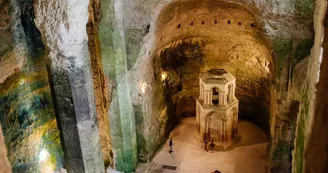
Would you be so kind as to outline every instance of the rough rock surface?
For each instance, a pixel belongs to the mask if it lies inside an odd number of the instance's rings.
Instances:
[[[46,73],[46,69],[44,65],[44,57],[40,57],[33,61],[29,60],[19,73],[6,80],[4,84],[0,85],[0,121],[2,125],[6,139],[6,143],[9,153],[8,157],[13,167],[13,171],[35,172],[46,169],[57,170],[63,166],[63,153],[59,137],[59,131],[57,127],[50,90]],[[43,162],[39,162],[39,154],[42,150],[46,150],[49,155]],[[47,167],[42,167],[42,165],[47,165]]]
[[[271,94],[270,91],[271,85],[271,80],[273,75],[272,60],[269,47],[265,41],[255,17],[243,7],[236,5],[221,2],[211,3],[210,7],[207,3],[195,3],[183,4],[173,3],[164,9],[158,19],[156,47],[155,51],[161,60],[167,56],[172,58],[171,64],[180,62],[183,57],[179,57],[179,54],[170,53],[168,48],[180,50],[180,44],[183,44],[185,38],[187,43],[192,38],[202,38],[202,42],[200,45],[204,55],[198,55],[195,48],[195,52],[192,50],[186,50],[186,55],[190,54],[191,58],[183,61],[191,61],[199,56],[203,56],[201,58],[200,67],[197,68],[191,65],[185,65],[185,68],[191,68],[184,73],[194,78],[183,77],[186,76],[178,71],[178,76],[182,76],[182,81],[183,91],[194,90],[192,102],[198,95],[198,78],[199,74],[215,68],[225,68],[237,78],[237,88],[236,92],[237,96],[240,101],[240,117],[252,119],[264,128],[268,129],[268,124]],[[166,70],[167,62],[161,65],[162,70]],[[256,112],[254,105],[257,105]],[[187,98],[189,94],[184,94]]]
[[[328,158],[328,138],[327,133],[328,125],[328,121],[327,117],[328,113],[328,106],[327,108],[328,102],[327,94],[328,84],[328,28],[327,24],[328,20],[328,11],[326,7],[325,12],[325,17],[323,11],[319,12],[320,17],[324,17],[324,37],[322,47],[323,51],[321,55],[322,61],[320,68],[320,75],[319,80],[317,86],[316,99],[314,107],[315,108],[312,120],[312,126],[309,135],[305,153],[305,164],[304,171],[305,173],[328,172],[328,164],[327,166]]]
[[[88,11],[89,1],[85,0],[81,1],[73,0],[66,1],[66,0],[59,1],[55,0],[41,0],[35,2],[35,6],[36,16],[35,21],[42,34],[51,64],[50,71],[50,81],[53,97],[55,101],[55,109],[59,126],[61,129],[61,141],[64,147],[66,165],[69,172],[105,172],[103,159],[101,151],[101,145],[97,122],[95,101],[94,96],[94,89],[89,55],[87,41],[87,30],[86,26],[89,16]]]
[[[243,6],[246,11],[251,11],[248,17],[243,17],[239,26],[239,17],[244,15],[236,12],[235,20],[228,26],[227,19],[230,15],[226,13],[215,13],[213,1],[167,0],[145,0],[133,1],[125,0],[121,1],[115,0],[110,1],[102,0],[105,5],[103,12],[104,25],[100,25],[100,31],[104,69],[107,76],[113,80],[119,75],[123,80],[125,74],[106,69],[129,69],[128,80],[132,99],[122,98],[127,99],[125,103],[134,105],[139,161],[148,161],[153,155],[166,136],[169,129],[174,126],[174,115],[181,114],[186,110],[186,115],[192,115],[188,113],[193,109],[191,102],[196,92],[192,91],[196,85],[190,75],[182,75],[184,80],[180,80],[181,72],[198,72],[201,64],[203,72],[210,68],[222,66],[229,68],[227,61],[234,63],[239,66],[236,70],[231,65],[229,70],[236,73],[245,87],[239,92],[241,98],[245,94],[251,98],[257,95],[265,95],[259,100],[265,100],[267,116],[262,120],[267,122],[272,121],[270,131],[274,137],[275,113],[277,99],[286,99],[290,90],[291,72],[295,64],[307,56],[312,45],[313,34],[312,29],[314,3],[310,0],[266,1],[254,0],[250,1],[242,0],[234,0],[228,2]],[[197,52],[204,55],[204,63],[187,63],[187,68],[167,71],[170,85],[169,89],[164,90],[159,67],[160,57],[163,52],[174,52],[173,56],[180,56],[189,51],[182,51],[181,45],[187,44],[200,47]],[[113,22],[106,16],[117,16],[123,17],[122,22]],[[237,38],[228,40],[214,34],[218,32]],[[255,79],[250,81],[247,74],[244,79],[242,74],[236,72],[251,72]],[[203,11],[191,10],[194,5],[214,10]],[[113,63],[115,56],[123,57],[126,63]],[[112,107],[112,116],[119,115],[118,105]],[[220,57],[223,64],[211,66],[216,61],[215,57]],[[122,41],[118,47],[115,39],[119,34]],[[243,57],[237,60],[243,54],[254,55],[251,59]],[[265,82],[258,80],[262,75],[267,76]],[[117,136],[122,136],[117,127],[114,131]],[[175,111],[175,102],[182,110]],[[254,52],[262,52],[257,59]],[[195,20],[191,27],[190,15]],[[204,32],[197,32],[197,28],[202,30],[209,29]],[[244,46],[234,46],[240,42]],[[226,44],[218,43],[223,39]],[[235,28],[239,28],[234,32],[229,32]],[[249,41],[256,44],[247,45]],[[234,9],[235,5],[227,5]],[[252,91],[248,88],[258,88]],[[186,11],[189,15],[182,15]],[[114,87],[114,94],[118,87]],[[217,23],[215,26],[215,18],[217,18]],[[240,39],[243,34],[247,36]],[[200,14],[198,19],[195,14]],[[257,44],[256,48],[250,47]],[[185,91],[178,94],[179,90]],[[253,28],[252,21],[256,25]],[[208,52],[212,49],[217,51]],[[206,17],[208,13],[213,14]],[[161,27],[166,29],[160,31]],[[245,62],[248,66],[244,68]],[[221,52],[226,52],[222,56]],[[263,86],[267,89],[262,90]],[[222,3],[218,1],[214,3]]]
[[[4,138],[3,136],[1,124],[0,125],[0,166],[1,170],[0,168],[0,173],[9,173],[13,172],[11,170],[11,166],[8,160],[7,155],[7,150],[4,142]]]
[[[4,82],[8,78],[20,71],[21,67],[25,64],[25,58],[27,55],[27,47],[25,38],[25,34],[22,26],[20,17],[21,13],[20,6],[17,1],[1,0],[0,3],[1,10],[0,15],[0,36],[1,40],[0,45],[0,84]]]
[[[323,23],[325,15],[326,3],[328,2],[317,0],[316,3],[316,7],[314,15],[314,19],[315,39],[313,47],[311,51],[311,54],[307,61],[308,65],[307,66],[307,76],[303,87],[301,91],[301,98],[300,111],[298,115],[297,122],[296,136],[294,142],[295,148],[293,152],[293,172],[297,173],[299,172],[303,172],[304,164],[304,153],[306,144],[308,140],[310,128],[308,127],[316,126],[312,120],[314,113],[315,95],[316,89],[316,85],[318,81],[319,67],[322,56],[321,55],[321,50],[323,34]]]
[[[51,64],[54,69],[59,69],[70,70],[75,68],[79,68],[83,67],[86,63],[85,57],[89,55],[86,48],[85,50],[87,38],[86,25],[89,16],[88,11],[89,0],[78,1],[72,0],[66,2],[62,1],[50,1],[46,2],[41,0],[35,2],[35,22],[43,35],[44,33],[43,39],[49,51],[49,57],[51,60],[52,64]],[[72,10],[73,8],[77,10]]]
[[[34,23],[33,0],[23,1],[5,1],[0,1],[1,11],[0,20],[5,19],[6,25],[2,25],[0,36],[3,40],[1,40],[0,47],[1,52],[0,57],[0,118],[5,138],[5,142],[8,148],[8,156],[13,168],[13,172],[35,172],[49,170],[56,170],[63,166],[63,154],[59,139],[59,132],[56,123],[51,97],[45,66],[44,47],[40,38],[40,34]],[[48,156],[42,163],[39,160],[38,155],[42,149],[47,150]],[[42,166],[45,162],[47,166]]]
[[[148,129],[146,124],[155,124],[149,130],[142,132],[137,136],[145,136],[152,133],[147,138],[157,138],[153,141],[161,141],[158,136],[165,136],[170,129],[174,125],[173,114],[184,115],[182,114],[191,115],[195,107],[191,104],[198,95],[198,80],[197,76],[202,72],[215,68],[225,68],[236,76],[238,85],[237,96],[241,101],[242,113],[244,113],[244,118],[256,119],[255,121],[263,127],[269,129],[269,122],[271,102],[271,80],[274,75],[270,48],[267,44],[261,32],[262,28],[255,17],[245,9],[236,5],[219,2],[210,6],[206,3],[189,3],[177,2],[165,7],[159,16],[155,26],[156,35],[152,51],[146,51],[150,55],[145,54],[142,58],[138,59],[130,74],[133,82],[132,89],[133,103],[136,105],[143,105],[147,111],[144,116],[140,128]],[[176,105],[176,111],[165,107],[165,98],[157,95],[169,92],[161,87],[155,87],[162,85],[160,77],[162,72],[167,73],[170,85],[180,91],[174,91],[167,97],[173,97],[172,105]],[[140,100],[140,87],[143,83],[147,83],[147,94]],[[142,149],[153,151],[159,143],[146,142],[151,149]],[[160,134],[149,132],[159,128]],[[156,96],[157,102],[152,102],[152,96]],[[179,64],[179,61],[181,65],[176,67],[170,67],[170,65]],[[257,119],[253,117],[256,112],[260,115]],[[165,119],[165,112],[171,116]],[[258,106],[262,104],[260,111]],[[255,104],[258,108],[255,112]],[[152,151],[148,155],[152,157]],[[149,106],[144,104],[149,102]],[[164,119],[158,117],[162,115]],[[154,116],[159,118],[149,118]],[[165,124],[170,124],[168,128]],[[187,47],[195,47],[190,49]],[[253,109],[250,105],[254,105]]]
[[[102,16],[99,33],[101,51],[97,50],[97,26],[89,23],[87,27],[94,28],[86,32],[88,17],[98,20],[99,6],[95,5],[91,8],[97,15],[89,15],[87,9],[90,4],[88,0],[37,0],[34,7],[36,11],[36,22],[43,35],[43,40],[51,61],[55,79],[61,79],[60,74],[68,74],[70,79],[63,77],[67,82],[57,88],[66,87],[67,91],[73,90],[74,102],[79,102],[78,90],[80,86],[89,93],[84,94],[89,99],[87,107],[93,112],[97,109],[101,140],[105,159],[113,157],[114,161],[110,163],[117,169],[127,172],[133,171],[138,160],[145,162],[149,161],[163,142],[179,116],[189,116],[193,114],[193,101],[197,95],[197,75],[212,68],[226,68],[234,74],[241,85],[237,94],[244,104],[241,116],[248,117],[268,129],[270,120],[272,144],[271,148],[274,158],[273,164],[277,170],[289,171],[290,167],[290,150],[295,146],[293,172],[302,171],[304,146],[307,134],[307,129],[314,107],[313,105],[321,35],[317,34],[315,46],[308,60],[308,74],[306,82],[302,82],[304,74],[298,74],[306,65],[304,58],[308,56],[313,41],[312,22],[314,4],[312,0],[231,0],[229,4],[218,1],[204,0],[101,0]],[[0,42],[0,119],[6,136],[13,140],[22,138],[22,143],[16,151],[12,150],[15,143],[9,145],[10,160],[21,169],[33,165],[40,166],[29,161],[37,160],[29,155],[36,155],[42,147],[52,147],[60,151],[58,132],[55,126],[54,115],[49,97],[50,92],[45,78],[38,75],[45,72],[44,68],[38,73],[39,67],[45,64],[45,59],[30,62],[27,57],[37,58],[39,47],[43,51],[38,31],[34,25],[34,15],[31,11],[33,1],[0,0],[1,9],[0,16],[0,36],[5,42]],[[278,116],[297,112],[293,106],[294,100],[301,100],[301,110],[297,118],[297,127],[295,127],[295,117]],[[105,113],[108,109],[107,101],[111,101],[109,110],[111,144],[113,153],[107,151],[112,149],[107,147],[109,139]],[[257,111],[253,106],[259,103],[265,103],[259,107],[265,112],[263,117],[251,114]],[[61,164],[61,155],[51,154],[52,164]],[[80,129],[85,125],[96,126],[96,118],[92,116],[92,122],[77,124]],[[27,159],[17,160],[17,153],[29,151]],[[291,142],[295,136],[285,136],[289,131],[293,132],[296,128],[297,133],[295,145]],[[10,123],[20,129],[19,133],[7,127]],[[57,140],[53,147],[46,142],[50,139]],[[27,128],[33,129],[32,134],[20,132]],[[34,121],[43,110],[44,119]],[[31,149],[28,136],[36,140]],[[96,106],[92,104],[94,89],[96,94]],[[96,137],[92,144],[97,148],[100,144]],[[316,21],[320,21],[321,13],[316,10]],[[282,142],[288,142],[288,151],[280,150],[285,147]],[[99,66],[103,66],[108,81],[103,77],[102,70]],[[324,6],[323,1],[318,1],[318,8]],[[87,34],[94,35],[93,39],[87,40]],[[162,81],[162,72],[169,76]],[[26,100],[33,100],[26,105],[21,103]],[[73,102],[69,97],[66,101],[60,104]],[[318,22],[316,34],[321,32]],[[91,72],[95,81],[92,86]],[[13,107],[18,107],[20,111],[14,111]],[[70,81],[77,85],[69,86]],[[36,172],[31,166],[30,172]],[[84,82],[73,80],[77,78]],[[305,87],[294,86],[301,84]],[[100,60],[100,51],[103,63]],[[87,48],[89,42],[89,53]]]
[[[99,38],[99,31],[100,9],[100,0],[90,0],[89,7],[89,19],[87,24],[88,42],[91,64],[95,95],[96,109],[97,113],[97,117],[102,148],[102,153],[104,158],[105,166],[106,167],[109,165],[113,166],[113,160],[112,146],[109,131],[109,125],[108,112],[110,100],[111,99],[108,93],[109,92],[108,79],[105,77],[102,65],[102,61],[101,56]]]
[[[110,97],[111,101],[109,109],[110,131],[113,149],[114,164],[114,169],[126,172],[132,172],[136,167],[138,161],[137,154],[137,142],[136,129],[135,114],[130,93],[130,82],[127,77],[127,60],[125,35],[125,31],[123,21],[122,1],[109,1],[101,1],[102,11],[102,18],[100,24],[100,30],[99,35],[101,46],[102,61],[105,75],[109,79],[108,81],[110,89]]]
[[[292,171],[296,173],[299,172],[311,173],[318,172],[328,172],[327,161],[327,119],[327,64],[327,34],[328,36],[327,27],[327,1],[323,1],[317,0],[316,3],[317,4],[315,12],[315,41],[308,63],[306,83],[302,91],[302,105],[298,123],[298,130],[296,134],[296,141],[295,139],[296,146],[294,154],[294,165],[296,169]]]

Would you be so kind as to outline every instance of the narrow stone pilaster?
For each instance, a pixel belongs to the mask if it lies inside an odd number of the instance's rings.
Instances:
[[[92,90],[90,92],[90,86],[92,89],[92,80],[87,76],[88,72],[86,72],[82,69],[76,69],[71,72],[65,71],[64,70],[60,71],[48,68],[51,89],[54,102],[56,117],[60,133],[61,141],[65,154],[65,165],[69,173],[105,172],[101,151],[100,142],[96,117],[94,101]]]
[[[234,130],[234,135],[233,133],[234,136],[232,137],[236,137],[238,134],[238,109],[236,113],[235,111],[233,117],[234,115],[234,128],[233,126]]]

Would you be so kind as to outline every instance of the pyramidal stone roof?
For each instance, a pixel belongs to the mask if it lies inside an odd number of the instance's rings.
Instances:
[[[221,84],[225,84],[235,79],[235,77],[230,73],[224,69],[212,69],[207,72],[203,74],[202,73],[200,77],[204,82],[204,83]]]

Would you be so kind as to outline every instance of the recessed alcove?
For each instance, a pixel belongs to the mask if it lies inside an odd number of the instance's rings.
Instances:
[[[156,29],[157,33],[168,35],[165,39],[156,41],[156,50],[152,56],[156,76],[161,74],[162,71],[166,71],[168,75],[168,84],[160,91],[170,95],[169,97],[172,102],[174,109],[168,116],[179,117],[186,115],[190,116],[194,115],[194,104],[190,104],[192,100],[197,98],[197,79],[199,74],[211,68],[224,68],[230,71],[237,79],[236,95],[240,100],[240,117],[252,121],[263,128],[268,134],[271,102],[271,80],[274,74],[272,72],[272,59],[269,48],[260,30],[256,28],[240,28],[241,22],[257,24],[256,17],[250,12],[244,8],[238,5],[221,2],[215,2],[209,7],[205,7],[198,9],[198,13],[192,10],[197,7],[191,4],[187,5],[180,2],[169,4],[159,15]],[[190,19],[201,21],[201,24],[208,20],[213,20],[212,16],[218,13],[226,14],[224,19],[220,18],[230,24],[234,21],[238,21],[237,26],[233,25],[229,26],[225,25],[218,27],[213,25],[220,20],[214,19],[214,24],[208,25],[207,28],[201,28],[201,25],[196,25],[188,28],[188,36],[183,27],[180,33],[173,32],[172,27],[176,23],[188,23],[193,24]],[[189,21],[185,21],[180,15],[188,16]],[[179,10],[186,11],[182,14],[179,13]],[[245,63],[251,65],[244,67]],[[204,13],[208,17],[202,16]],[[240,31],[244,31],[241,36]]]
[[[274,76],[272,72],[272,59],[270,47],[266,42],[261,30],[257,28],[248,27],[239,27],[244,23],[258,23],[256,16],[246,9],[238,5],[217,1],[205,1],[189,4],[178,1],[169,4],[162,10],[156,22],[155,37],[155,51],[151,56],[151,60],[154,72],[153,97],[147,97],[149,101],[156,100],[153,104],[153,111],[152,115],[145,113],[152,117],[153,121],[154,134],[157,134],[155,139],[165,139],[170,136],[172,130],[179,125],[180,120],[195,116],[197,111],[195,101],[199,96],[199,90],[200,86],[198,80],[199,76],[211,69],[226,69],[236,77],[236,84],[235,93],[240,103],[238,113],[235,113],[238,117],[256,125],[257,126],[269,136],[269,119],[271,112],[272,100],[271,89],[272,85],[271,81]],[[211,89],[212,96],[211,104],[218,107],[222,104],[231,102],[230,96],[232,91],[232,87],[227,85],[227,91],[228,95],[220,95],[220,91],[215,87]],[[174,26],[178,26],[182,23],[189,23],[189,27],[181,27],[179,32],[174,32]],[[225,15],[219,19],[213,18],[218,13]],[[226,21],[227,25],[217,26],[220,21]],[[204,4],[211,3],[211,6],[205,6],[198,7],[199,3]],[[157,39],[159,34],[167,35],[162,39]],[[237,21],[237,25],[230,25],[233,21]],[[164,122],[158,117],[166,117]],[[200,24],[194,25],[194,21],[200,22]],[[165,73],[165,79],[161,78],[163,73]],[[226,99],[219,102],[221,97]],[[206,21],[211,21],[214,23],[206,23]],[[207,28],[202,27],[205,23]],[[155,133],[156,129],[160,133]],[[153,143],[154,146],[159,144]]]
[[[212,89],[212,103],[213,105],[218,106],[219,104],[219,89],[215,87],[213,88]]]

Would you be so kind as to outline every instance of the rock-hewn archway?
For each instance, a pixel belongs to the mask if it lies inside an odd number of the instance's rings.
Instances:
[[[154,49],[153,53],[148,55],[152,58],[150,62],[145,59],[141,60],[135,65],[132,78],[140,79],[139,74],[145,74],[145,66],[150,68],[139,84],[148,83],[147,95],[144,95],[140,101],[147,103],[143,119],[144,123],[137,128],[137,133],[145,134],[145,129],[147,129],[148,139],[156,138],[153,142],[147,143],[149,148],[157,148],[160,143],[155,142],[157,140],[162,142],[176,123],[179,117],[188,116],[194,116],[196,108],[195,101],[199,94],[199,85],[198,80],[199,74],[215,68],[225,68],[237,78],[236,95],[240,101],[240,111],[239,117],[251,120],[259,125],[269,133],[269,123],[271,103],[271,90],[273,76],[273,72],[271,51],[262,34],[261,25],[253,14],[242,6],[219,1],[205,0],[207,1],[194,1],[190,2],[180,1],[176,1],[169,4],[164,7],[157,19],[155,33]],[[164,80],[162,74],[166,74]],[[153,124],[148,128],[147,124]],[[142,147],[145,144],[137,144]],[[151,149],[144,149],[151,152]]]

